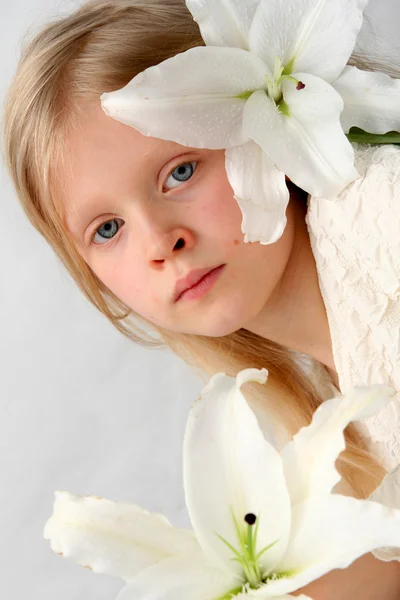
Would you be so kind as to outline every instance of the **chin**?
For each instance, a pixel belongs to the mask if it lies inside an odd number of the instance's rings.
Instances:
[[[230,335],[245,327],[260,311],[238,310],[238,306],[233,307],[228,305],[224,305],[224,310],[220,311],[207,311],[197,319],[196,327],[189,332],[195,335],[200,335],[210,337],[222,337]]]

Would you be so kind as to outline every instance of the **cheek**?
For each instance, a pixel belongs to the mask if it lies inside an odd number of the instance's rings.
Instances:
[[[115,286],[117,296],[132,310],[140,315],[148,317],[159,302],[153,295],[149,287],[143,279],[138,278],[134,280],[126,274],[126,278],[119,278],[119,279]]]
[[[238,204],[234,198],[232,189],[225,175],[214,179],[202,190],[203,196],[207,200],[203,203],[199,217],[207,226],[210,231],[214,231],[223,236],[224,232],[230,236],[235,236],[235,245],[239,245],[242,234],[241,230],[242,214]]]
[[[133,268],[133,264],[128,264],[123,259],[123,255],[117,258],[113,255],[113,259],[109,261],[104,259],[97,265],[92,265],[92,268],[101,281],[106,285],[108,289],[135,312],[141,312],[148,302],[153,300],[145,297],[145,292],[147,288],[143,274],[137,269]],[[115,263],[119,265],[115,269]]]

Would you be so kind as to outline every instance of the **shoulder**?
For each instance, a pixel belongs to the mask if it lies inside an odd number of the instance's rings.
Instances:
[[[396,176],[399,181],[400,175],[399,169],[400,165],[400,146],[394,145],[388,145],[376,146],[370,145],[354,144],[355,158],[355,165],[360,175],[361,180],[355,180],[362,184],[362,179],[375,173],[384,177],[391,174]]]
[[[372,210],[381,208],[393,206],[398,211],[399,208],[398,199],[400,195],[400,146],[391,145],[377,146],[355,145],[355,165],[360,177],[350,184],[337,198],[345,202],[357,195],[371,198],[368,208]],[[395,197],[397,202],[393,204]]]
[[[357,205],[360,216],[369,216],[375,218],[385,210],[394,210],[399,216],[400,212],[400,146],[390,145],[381,146],[361,145],[354,145],[355,155],[355,166],[360,176],[345,188],[332,202],[341,206],[342,210],[352,212],[353,204]]]
[[[400,392],[400,265],[400,148],[395,146],[357,146],[356,151],[356,166],[360,176],[335,198],[310,198],[307,221],[320,287],[328,318],[335,364],[342,393],[356,386],[380,383],[391,386]],[[389,466],[400,462],[400,394],[398,403],[394,403],[366,422],[364,432],[374,446],[377,455]]]
[[[355,145],[355,165],[360,176],[334,198],[309,198],[308,207],[307,222],[311,238],[323,245],[327,245],[324,240],[335,241],[339,239],[342,249],[349,244],[366,252],[371,243],[375,246],[384,244],[399,246],[400,210],[400,146],[390,145],[381,146]]]
[[[396,313],[396,325],[400,328],[400,211],[400,147],[390,145],[381,147],[361,146],[356,147],[356,166],[361,176],[334,198],[310,198],[307,219],[310,240],[317,268],[321,290],[325,301],[339,320],[343,328],[343,318],[349,314],[359,323],[362,329],[369,326],[375,330],[384,319],[385,315]],[[339,307],[343,307],[343,313],[339,319]],[[400,361],[400,344],[397,357]],[[389,301],[394,306],[388,307]]]

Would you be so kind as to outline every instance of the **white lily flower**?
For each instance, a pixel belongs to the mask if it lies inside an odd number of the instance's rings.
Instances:
[[[190,412],[184,442],[184,485],[187,504],[194,532],[174,528],[160,514],[151,514],[135,506],[91,497],[79,498],[68,493],[57,492],[53,515],[46,524],[45,537],[50,540],[52,549],[95,571],[121,576],[127,583],[117,600],[222,600],[260,598],[282,599],[333,569],[346,567],[360,556],[380,547],[400,545],[400,511],[372,502],[332,494],[332,488],[340,479],[334,463],[344,445],[343,430],[351,420],[366,418],[395,397],[394,390],[381,386],[355,389],[345,396],[328,401],[317,410],[310,426],[302,429],[279,453],[267,440],[239,388],[248,381],[266,382],[267,370],[246,369],[234,379],[221,373],[213,377]]]
[[[286,210],[290,196],[285,181],[285,174],[299,187],[316,197],[336,195],[358,176],[354,166],[354,151],[345,134],[353,126],[358,126],[373,134],[400,129],[400,85],[385,75],[345,68],[354,47],[368,0],[210,0],[186,0],[186,5],[199,25],[202,36],[208,47],[193,48],[141,73],[120,90],[101,95],[101,103],[106,114],[137,129],[144,134],[198,148],[226,149],[227,175],[243,215],[242,228],[246,242],[272,243],[281,237],[286,224]]]

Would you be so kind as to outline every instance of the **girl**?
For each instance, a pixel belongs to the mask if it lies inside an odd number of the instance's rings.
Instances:
[[[357,167],[363,176],[332,204],[320,202],[307,213],[307,195],[288,181],[290,192],[286,227],[279,241],[269,245],[245,244],[241,230],[241,214],[226,176],[223,151],[193,149],[145,136],[105,115],[100,105],[101,94],[121,88],[143,70],[190,48],[204,44],[198,29],[182,0],[116,0],[111,2],[91,1],[67,17],[46,26],[25,48],[7,100],[5,115],[5,149],[9,169],[20,200],[30,221],[52,246],[86,296],[125,336],[148,347],[167,345],[184,360],[210,374],[222,371],[232,375],[247,367],[268,368],[268,386],[253,386],[249,391],[258,410],[268,405],[268,416],[274,413],[278,436],[281,441],[309,421],[318,404],[336,389],[358,384],[396,382],[384,366],[397,356],[381,332],[382,307],[391,301],[390,314],[396,320],[396,289],[378,288],[368,307],[369,285],[359,276],[367,267],[361,249],[370,248],[368,222],[375,210],[382,217],[375,260],[386,266],[397,229],[395,225],[400,159],[396,147],[360,150]],[[400,591],[399,566],[366,556],[345,572],[333,573],[303,591],[317,598],[397,598]],[[346,493],[365,498],[378,486],[390,461],[389,448],[371,455],[366,431],[348,427],[347,449],[339,462]],[[361,223],[359,245],[348,235],[351,228],[337,229],[344,218],[346,227],[351,213],[354,229]],[[368,338],[354,308],[368,312]],[[351,306],[344,268],[350,264]],[[368,263],[379,282],[380,264]],[[378,207],[375,192],[384,186]],[[156,335],[145,333],[149,325]],[[382,233],[388,232],[388,247]]]

